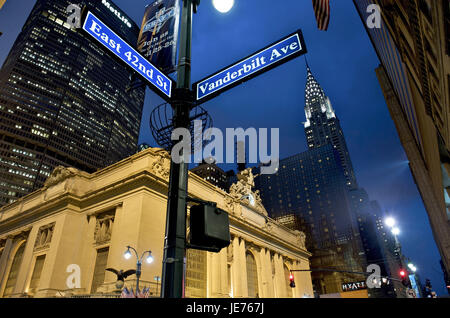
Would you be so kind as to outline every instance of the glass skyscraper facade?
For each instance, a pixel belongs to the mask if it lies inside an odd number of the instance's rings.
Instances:
[[[309,249],[328,248],[351,239],[355,224],[350,212],[350,203],[342,166],[341,166],[338,153],[330,143],[322,147],[314,149],[280,160],[279,170],[274,175],[262,175],[255,179],[257,188],[261,190],[261,195],[265,208],[272,217],[277,218],[285,215],[296,214],[303,220],[305,225],[302,229],[306,231],[306,225],[311,227],[312,239],[307,242]]]
[[[357,221],[352,211],[349,191],[338,151],[330,143],[320,147],[280,160],[279,170],[274,175],[262,175],[255,179],[256,187],[260,192],[263,203],[270,216],[276,219],[289,228],[301,230],[306,234],[306,247],[312,253],[311,268],[332,268],[339,270],[362,272],[364,266],[362,244],[360,240]],[[322,275],[323,273],[313,272],[312,277],[315,288],[320,294],[341,292],[340,288],[341,284],[356,281],[361,278],[350,275]],[[294,220],[296,224],[290,224],[290,220]]]
[[[0,72],[0,206],[13,202],[18,198],[41,187],[54,168],[59,165],[70,166],[90,172],[110,165],[136,152],[146,88],[142,87],[126,92],[133,72],[106,53],[101,47],[78,30],[72,29],[68,23],[66,9],[73,1],[37,0],[35,5],[22,30],[15,42]],[[83,1],[92,12],[129,43],[136,44],[140,28],[111,1],[93,1]]]
[[[352,209],[355,213],[367,264],[374,264],[379,265],[382,277],[397,277],[401,267],[401,259],[396,249],[395,239],[390,230],[385,224],[384,219],[384,215],[378,202],[376,201],[370,201],[369,196],[364,189],[355,189],[350,191],[350,200],[352,205]],[[404,287],[398,280],[391,280],[387,283],[382,283],[380,288],[371,289],[369,295],[376,298],[386,298],[401,297]]]

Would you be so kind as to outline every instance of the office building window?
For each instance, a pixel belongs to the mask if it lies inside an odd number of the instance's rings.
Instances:
[[[207,255],[205,251],[202,251],[189,249],[187,252],[186,269],[186,297],[191,298],[206,298],[206,290],[207,286],[206,282],[207,268]]]

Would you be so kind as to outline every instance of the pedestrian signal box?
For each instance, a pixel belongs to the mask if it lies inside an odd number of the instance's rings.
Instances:
[[[204,250],[217,253],[230,244],[229,216],[227,212],[221,209],[217,208],[215,204],[211,203],[206,203],[192,206],[190,210],[190,241],[189,248]]]

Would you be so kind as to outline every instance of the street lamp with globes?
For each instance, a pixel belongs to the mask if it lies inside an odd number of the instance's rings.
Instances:
[[[414,273],[417,271],[417,267],[412,263],[409,263],[408,266],[410,270]]]
[[[128,260],[132,257],[131,249],[132,250],[133,250],[135,254],[137,260],[136,275],[137,279],[136,284],[136,297],[137,297],[139,290],[139,282],[141,274],[141,269],[142,261],[145,255],[148,253],[148,255],[146,259],[146,261],[148,264],[152,263],[154,259],[153,258],[151,250],[147,251],[143,252],[143,253],[140,258],[136,250],[132,247],[127,245],[127,249],[124,254],[124,258]]]
[[[385,222],[386,226],[388,226],[391,230],[391,232],[394,236],[396,244],[398,245],[398,241],[397,237],[400,233],[400,229],[396,226],[395,226],[397,223],[395,219],[391,217],[387,217],[384,222]]]

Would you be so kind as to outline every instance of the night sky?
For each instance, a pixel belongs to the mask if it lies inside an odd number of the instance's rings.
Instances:
[[[199,80],[235,62],[299,29],[303,32],[308,51],[307,58],[314,75],[330,98],[344,132],[359,185],[365,188],[372,200],[377,200],[386,213],[396,218],[402,231],[399,237],[403,253],[415,263],[422,281],[429,277],[438,295],[446,294],[442,271],[439,264],[440,257],[434,242],[427,215],[408,166],[407,158],[402,148],[375,74],[375,69],[380,63],[352,1],[332,1],[330,26],[327,32],[318,31],[311,1],[287,0],[282,1],[264,0],[236,0],[234,8],[228,14],[221,14],[214,9],[211,0],[202,0],[198,14],[194,15],[192,59],[192,82]],[[302,122],[305,121],[304,106],[304,90],[306,82],[306,69],[304,57],[300,57],[227,92],[203,105],[213,118],[214,126],[223,130],[227,128],[280,128],[280,159],[307,150]],[[0,13],[0,63],[2,64],[36,1],[30,0],[8,0]],[[157,146],[151,135],[149,125],[149,114],[155,107],[163,102],[156,94],[147,89],[140,140],[153,146]],[[114,0],[140,27],[145,7],[151,0]]]

